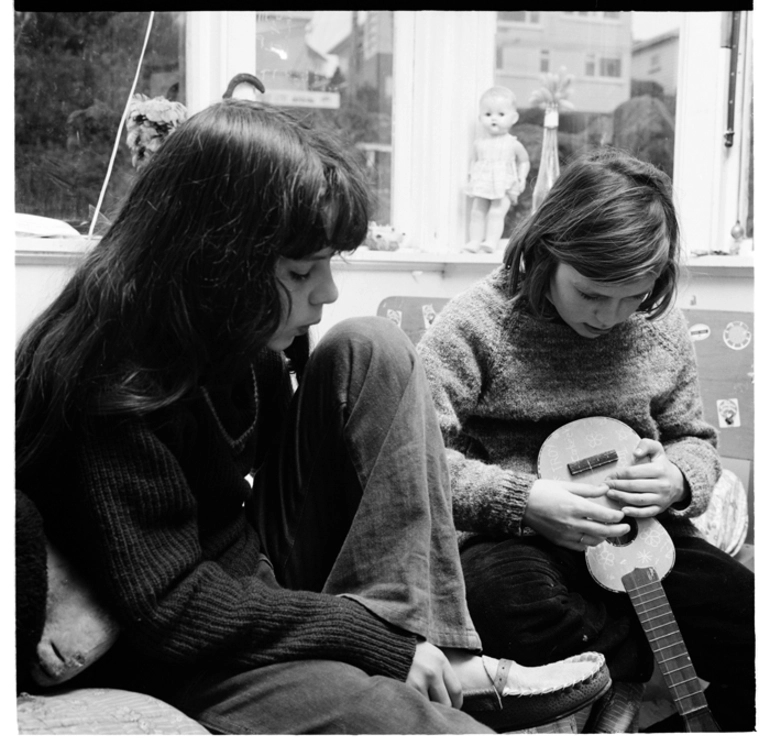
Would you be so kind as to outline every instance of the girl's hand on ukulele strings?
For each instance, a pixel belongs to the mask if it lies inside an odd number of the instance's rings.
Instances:
[[[538,479],[533,484],[523,518],[523,523],[556,545],[582,552],[588,547],[596,546],[608,538],[621,536],[630,530],[630,526],[621,522],[625,517],[622,511],[608,506],[606,502],[595,498],[603,498],[607,492],[608,486],[555,480]]]
[[[641,439],[633,455],[638,459],[650,459],[617,470],[606,481],[608,488],[607,497],[620,503],[623,513],[627,516],[638,518],[646,518],[655,516],[663,512],[672,505],[687,498],[687,486],[681,471],[668,458],[663,447],[659,442],[649,439]]]

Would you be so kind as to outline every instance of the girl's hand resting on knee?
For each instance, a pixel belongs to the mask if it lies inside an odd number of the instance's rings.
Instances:
[[[608,486],[538,479],[533,485],[523,519],[524,524],[555,544],[569,549],[583,551],[590,546],[596,546],[608,538],[621,536],[631,529],[628,525],[619,523],[625,518],[623,511],[608,506],[605,501],[598,500],[607,496]]]
[[[609,489],[607,497],[618,502],[624,514],[636,518],[646,518],[655,516],[663,512],[674,504],[689,500],[689,489],[680,469],[669,460],[661,443],[650,439],[642,439],[633,454],[638,459],[645,459],[644,463],[638,463],[619,469],[606,480]]]
[[[437,647],[426,641],[417,644],[413,661],[405,683],[415,688],[432,702],[460,708],[462,704],[462,688],[458,678],[445,654]]]

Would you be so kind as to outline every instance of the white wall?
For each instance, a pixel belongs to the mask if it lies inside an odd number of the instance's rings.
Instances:
[[[361,249],[352,258],[334,260],[336,281],[340,291],[339,301],[325,309],[324,319],[316,331],[320,336],[338,321],[352,316],[376,314],[379,303],[386,297],[395,295],[439,297],[452,297],[489,273],[499,264],[501,256],[440,255],[371,252]],[[51,239],[17,240],[15,271],[16,311],[16,338],[62,287],[80,253],[77,242]],[[678,302],[681,306],[715,310],[754,311],[754,289],[753,268],[739,263],[741,257],[704,257],[695,259],[680,287]]]

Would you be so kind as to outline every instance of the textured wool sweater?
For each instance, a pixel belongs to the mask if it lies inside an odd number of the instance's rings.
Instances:
[[[87,433],[60,439],[49,461],[17,474],[17,486],[36,501],[50,539],[86,572],[123,628],[118,644],[129,650],[125,657],[138,666],[145,681],[156,674],[178,682],[203,665],[241,670],[297,659],[330,659],[350,663],[368,672],[405,680],[413,659],[416,639],[384,622],[352,599],[280,588],[250,518],[251,491],[245,476],[269,457],[292,393],[284,356],[268,352],[236,383],[196,390],[183,401],[151,417],[94,418]]]
[[[463,532],[515,536],[525,531],[522,521],[532,485],[537,478],[537,459],[541,445],[555,429],[573,420],[591,416],[609,416],[627,423],[639,436],[662,442],[669,460],[681,470],[690,489],[691,499],[680,511],[670,508],[659,519],[673,533],[697,533],[688,519],[704,512],[721,469],[716,449],[716,430],[704,421],[693,346],[681,311],[675,309],[653,322],[638,313],[597,339],[583,338],[562,322],[536,318],[525,303],[513,301],[506,292],[507,274],[502,266],[448,303],[419,344],[446,445],[451,470],[455,524]]]

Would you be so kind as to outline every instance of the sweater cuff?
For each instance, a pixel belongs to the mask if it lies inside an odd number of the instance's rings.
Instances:
[[[536,475],[527,474],[504,471],[500,478],[496,500],[490,504],[490,513],[495,516],[495,523],[500,526],[505,534],[515,536],[521,536],[524,530],[523,520],[532,486],[537,479]]]
[[[360,624],[347,631],[353,637],[359,638],[360,648],[365,651],[365,661],[355,661],[356,664],[368,673],[375,675],[379,674],[405,682],[412,665],[417,643],[417,637],[392,625],[375,614],[356,598],[344,595],[345,601],[352,601],[360,610],[359,618]]]
[[[703,465],[693,465],[689,460],[672,457],[671,462],[681,470],[689,498],[683,502],[673,504],[668,509],[673,515],[690,518],[697,517],[707,510],[715,484],[721,472],[721,464],[717,469],[716,477],[713,482],[709,477],[710,470],[703,468]]]

